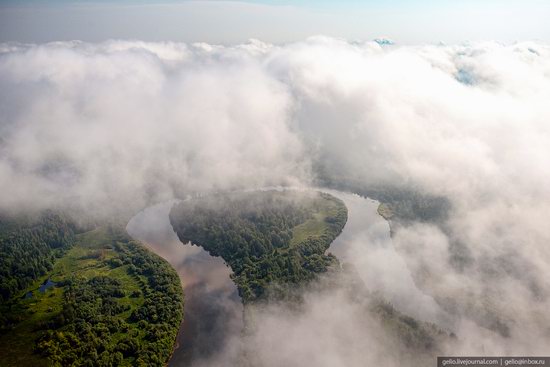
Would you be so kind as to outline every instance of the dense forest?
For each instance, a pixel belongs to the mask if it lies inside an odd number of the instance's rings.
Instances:
[[[75,228],[73,224],[61,215],[47,211],[35,217],[30,217],[11,218],[5,215],[0,217],[0,253],[2,257],[0,264],[0,300],[6,301],[16,293],[28,287],[31,283],[51,270],[56,259],[60,257],[73,245]]]
[[[273,285],[291,283],[295,284],[313,279],[315,274],[324,272],[332,265],[337,263],[336,257],[325,253],[330,244],[341,232],[347,220],[347,210],[342,201],[324,193],[292,191],[256,191],[206,196],[184,201],[175,206],[170,213],[170,220],[181,241],[185,243],[189,242],[201,246],[214,256],[221,256],[233,270],[233,277],[243,301],[247,302],[261,298],[269,291],[276,291],[281,288]]]
[[[27,287],[14,295],[0,306],[3,326],[0,335],[0,366],[164,366],[170,357],[183,316],[183,296],[179,277],[167,262],[128,237],[122,228],[102,227],[85,233],[73,235],[74,245],[58,258],[53,258],[50,264],[38,278]]]

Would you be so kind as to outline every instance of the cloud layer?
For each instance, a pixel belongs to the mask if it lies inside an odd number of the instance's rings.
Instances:
[[[441,226],[418,222],[398,229],[393,240],[416,285],[452,315],[458,340],[451,350],[467,353],[548,354],[550,342],[549,297],[550,233],[547,216],[550,209],[550,46],[531,42],[506,45],[491,43],[407,47],[381,46],[375,42],[355,43],[319,36],[299,43],[277,46],[255,41],[230,47],[201,44],[154,43],[115,41],[93,44],[75,42],[38,45],[0,44],[0,208],[9,210],[67,204],[99,214],[132,214],[145,205],[190,192],[286,184],[307,185],[320,174],[360,182],[365,186],[395,186],[446,197],[453,206],[449,217]],[[322,348],[328,359],[349,366],[362,359],[336,343],[333,348]],[[332,300],[313,302],[310,318],[316,319],[335,306]],[[468,259],[463,268],[455,267],[450,260],[457,242]],[[353,325],[353,305],[344,305],[350,319],[336,323]],[[372,334],[365,331],[352,336],[371,340]],[[363,264],[378,263],[371,252]],[[344,342],[350,335],[333,334]],[[329,330],[317,330],[319,334],[331,334]],[[349,355],[351,359],[338,359],[338,355]]]
[[[111,42],[98,45],[73,43],[11,48],[5,45],[0,68],[1,98],[2,159],[0,165],[0,179],[8,194],[1,197],[1,206],[14,206],[62,200],[75,200],[108,211],[110,206],[130,205],[139,208],[148,197],[170,198],[174,189],[197,190],[282,182],[301,175],[301,145],[288,126],[290,95],[282,84],[267,75],[248,53],[243,51],[217,56],[210,46],[188,47],[184,45]]]

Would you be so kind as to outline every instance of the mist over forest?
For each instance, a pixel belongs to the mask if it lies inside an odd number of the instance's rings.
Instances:
[[[59,42],[40,44],[0,43],[0,211],[3,215],[55,208],[88,222],[101,223],[120,217],[127,220],[145,207],[167,200],[199,194],[271,187],[326,187],[361,194],[389,204],[393,244],[413,282],[427,297],[426,303],[416,305],[401,284],[386,284],[393,294],[384,294],[398,311],[416,309],[416,319],[436,325],[450,335],[437,345],[442,354],[489,355],[546,355],[550,344],[550,228],[547,223],[550,210],[550,46],[541,42],[475,42],[452,45],[399,46],[388,42],[353,42],[318,35],[299,42],[277,45],[255,40],[232,46],[197,43],[151,42],[112,40],[99,43]],[[380,330],[377,322],[351,299],[350,292],[336,281],[328,293],[323,286],[305,293],[302,313],[275,303],[257,311],[258,325],[245,341],[253,347],[259,366],[343,366],[423,364],[397,347],[394,338]],[[386,251],[370,251],[369,238],[354,239],[353,249],[358,263],[372,264],[388,262]],[[196,366],[223,366],[243,341],[237,340],[208,361],[196,361]]]

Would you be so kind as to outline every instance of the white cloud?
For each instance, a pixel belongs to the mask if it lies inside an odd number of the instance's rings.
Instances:
[[[297,43],[277,47],[257,41],[233,47],[119,41],[91,44],[78,42],[37,45],[0,45],[0,207],[9,209],[56,203],[70,203],[103,212],[134,211],[149,202],[173,197],[175,190],[203,190],[283,184],[307,183],[313,177],[309,164],[321,161],[329,173],[359,180],[366,185],[396,185],[448,197],[453,208],[444,230],[420,222],[397,231],[394,244],[419,288],[456,316],[455,326],[461,353],[548,353],[550,321],[546,315],[549,304],[550,233],[546,218],[550,210],[550,47],[533,42],[508,45],[485,43],[450,46],[382,47],[373,42],[351,44],[343,40],[319,37]],[[317,351],[329,361],[353,366],[359,355],[336,342],[354,337],[372,340],[369,328],[345,330],[331,335],[331,323],[313,330],[332,339],[321,339],[332,346]],[[462,272],[450,266],[451,242],[464,245],[472,263]],[[354,305],[342,305],[350,316],[335,314],[338,325],[353,325]],[[311,304],[314,325],[330,304]],[[508,326],[508,338],[489,330],[497,321]],[[378,264],[376,256],[369,252],[364,264]],[[296,340],[302,340],[310,331],[300,329]],[[311,325],[307,319],[298,319],[292,325]]]

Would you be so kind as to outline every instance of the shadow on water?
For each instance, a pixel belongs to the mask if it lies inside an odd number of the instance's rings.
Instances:
[[[240,334],[243,324],[243,307],[235,285],[230,278],[231,271],[225,264],[221,258],[211,256],[201,248],[180,242],[169,221],[169,212],[175,201],[170,201],[147,208],[131,219],[127,226],[128,233],[134,238],[143,242],[152,250],[167,260],[177,271],[183,284],[185,299],[184,320],[177,339],[177,346],[169,363],[170,366],[188,366],[199,360],[206,360],[225,348],[231,337]]]
[[[56,285],[57,284],[50,279],[46,279],[48,280],[46,281],[39,287],[39,291],[42,293],[47,292],[45,291],[52,287]]]
[[[169,212],[175,201],[170,201],[147,208],[131,219],[126,229],[132,237],[145,243],[155,252],[170,262],[177,271],[184,286],[185,298],[185,310],[184,320],[177,339],[178,345],[169,363],[170,366],[212,366],[217,355],[223,355],[223,366],[233,365],[231,352],[232,342],[240,337],[243,326],[243,307],[235,285],[230,278],[231,271],[219,257],[210,256],[206,251],[199,247],[181,243],[174,232],[169,220]],[[352,264],[357,270],[359,275],[370,289],[379,291],[398,309],[422,320],[435,322],[440,321],[441,311],[432,298],[422,293],[415,285],[404,260],[393,246],[388,223],[377,212],[379,202],[358,195],[331,190],[318,189],[329,193],[343,200],[348,209],[348,221],[339,237],[333,242],[328,250],[344,262]]]
[[[50,288],[55,286],[57,283],[48,278],[38,289],[39,292],[44,293]],[[25,299],[29,299],[33,297],[33,291],[30,291],[26,293],[23,298]]]

